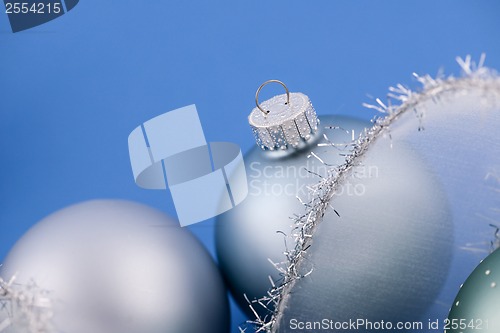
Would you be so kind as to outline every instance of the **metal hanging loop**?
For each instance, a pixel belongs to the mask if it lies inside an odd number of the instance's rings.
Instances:
[[[258,109],[265,115],[269,114],[270,110],[265,110],[260,106],[258,98],[259,98],[260,91],[261,91],[263,87],[270,83],[278,83],[283,86],[286,92],[287,96],[287,100],[286,104],[289,105],[290,103],[290,93],[287,87],[282,81],[278,80],[269,80],[265,82],[258,88],[258,89],[255,96],[255,102]]]

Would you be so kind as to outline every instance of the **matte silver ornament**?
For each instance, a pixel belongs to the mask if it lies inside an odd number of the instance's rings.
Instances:
[[[498,233],[489,225],[497,223],[498,187],[492,187],[492,180],[498,179],[500,148],[498,137],[500,114],[500,78],[496,72],[483,66],[484,56],[477,65],[468,58],[458,60],[464,73],[463,77],[445,77],[415,76],[423,85],[422,91],[412,91],[401,85],[390,88],[390,100],[386,105],[378,98],[372,107],[386,116],[374,119],[374,126],[358,139],[352,152],[347,157],[345,163],[333,169],[331,175],[310,188],[316,192],[313,202],[308,202],[306,213],[297,217],[294,224],[295,236],[289,260],[283,268],[284,281],[272,296],[279,304],[275,313],[260,322],[259,331],[288,332],[291,320],[299,317],[311,321],[335,314],[335,318],[364,318],[372,321],[397,320],[416,322],[433,318],[443,322],[457,289],[480,259],[498,244]],[[351,211],[350,215],[372,220],[372,224],[384,224],[383,216],[401,221],[394,224],[394,231],[388,228],[382,249],[394,248],[394,255],[385,259],[409,256],[407,261],[401,261],[394,269],[382,261],[378,267],[385,267],[385,277],[370,268],[371,259],[359,267],[364,269],[344,281],[356,287],[346,293],[346,284],[335,284],[339,279],[324,277],[337,269],[327,261],[345,249],[341,244],[346,238],[342,233],[324,232],[332,228],[330,207]],[[381,204],[372,207],[373,202],[364,203],[361,197],[345,198],[337,192],[343,188],[359,163],[370,163],[384,155],[387,147],[402,148],[392,153],[395,158],[401,154],[417,156],[426,163],[418,168],[432,176],[419,180],[409,174],[401,176],[403,158],[382,160],[392,170],[385,179],[376,180],[381,188],[400,190],[373,199]],[[370,233],[364,239],[350,238],[363,248],[351,266],[355,267],[376,253],[369,248],[382,239]],[[345,297],[361,305],[350,309],[341,302],[336,304],[338,297]],[[426,192],[428,180],[441,186],[440,192]],[[431,306],[415,311],[410,310],[417,304],[426,302]],[[372,303],[374,311],[365,316],[366,305]],[[345,274],[350,266],[341,264],[339,274]],[[400,215],[404,206],[408,208],[407,220]],[[411,227],[398,237],[402,224]],[[404,278],[412,268],[416,275],[409,279]],[[392,293],[396,302],[388,302],[388,293]],[[434,199],[440,193],[446,200],[441,202]],[[348,232],[353,223],[347,223],[343,228]],[[357,327],[365,332],[377,328]],[[429,302],[432,297],[438,291],[436,302]],[[370,185],[370,180],[363,180],[362,184]],[[333,242],[331,237],[338,237],[339,242]],[[452,217],[454,229],[449,226]],[[412,196],[404,187],[414,192]],[[410,259],[417,252],[420,256]],[[496,281],[491,281],[496,289]]]
[[[15,276],[12,291],[25,292],[27,286],[36,284],[39,288],[50,292],[53,316],[44,328],[37,324],[44,318],[36,317],[23,317],[16,305],[11,312],[12,298],[2,300],[0,288],[0,323],[4,323],[6,315],[12,324],[4,328],[6,333],[59,333],[168,333],[203,332],[219,333],[229,331],[229,314],[225,288],[216,266],[202,245],[185,229],[178,226],[176,222],[161,212],[143,205],[119,200],[97,200],[70,206],[49,216],[30,229],[13,247],[1,268],[0,274],[6,282]]]

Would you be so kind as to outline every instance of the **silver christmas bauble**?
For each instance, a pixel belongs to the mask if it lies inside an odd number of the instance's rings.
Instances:
[[[296,281],[291,293],[287,295],[286,308],[282,313],[275,332],[285,332],[302,327],[307,327],[308,323],[320,322],[331,331],[340,331],[337,323],[356,322],[362,326],[347,326],[341,331],[364,332],[375,332],[381,328],[376,326],[381,322],[392,323],[418,321],[437,298],[447,276],[452,255],[453,243],[453,231],[452,218],[446,196],[432,171],[419,155],[414,153],[402,144],[392,144],[389,138],[380,138],[376,154],[367,151],[362,166],[367,169],[366,176],[348,178],[330,203],[334,209],[329,209],[317,227],[299,273],[303,275],[312,270],[309,276]],[[350,187],[363,188],[357,195],[350,195],[345,189]],[[391,330],[404,332],[393,326]],[[328,323],[322,322],[326,318]]]
[[[159,211],[140,204],[114,200],[97,200],[74,205],[52,214],[31,228],[13,247],[1,268],[0,275],[6,282],[14,276],[13,291],[26,292],[26,286],[36,285],[41,290],[48,291],[53,313],[50,325],[55,328],[46,332],[90,333],[144,333],[227,332],[229,322],[228,305],[224,286],[215,264],[200,243],[186,230],[179,227],[177,223]],[[20,316],[27,311],[22,302],[10,305],[7,299],[5,310],[0,310],[0,316],[10,316],[12,324],[6,332],[32,332],[26,328],[35,323],[29,321],[44,320],[35,316]]]
[[[352,320],[360,323],[351,328],[355,331],[371,332],[384,331],[429,331],[438,329],[403,325],[398,327],[398,323],[425,323],[437,320],[441,330],[458,288],[478,263],[491,249],[499,246],[498,221],[498,201],[500,154],[500,142],[498,138],[500,119],[500,79],[496,72],[474,65],[468,59],[461,63],[466,74],[463,78],[444,78],[418,77],[424,85],[422,91],[412,92],[401,86],[392,91],[399,91],[402,104],[385,106],[380,100],[375,107],[386,113],[360,141],[358,148],[346,163],[378,166],[378,176],[355,180],[366,187],[366,195],[348,197],[340,191],[326,201],[340,213],[340,219],[330,210],[318,221],[303,259],[295,266],[299,268],[298,278],[313,269],[310,275],[293,281],[282,295],[275,323],[270,332],[285,332],[329,318],[326,327],[333,331],[346,331],[338,329],[338,323]],[[352,173],[346,173],[342,179],[329,179],[329,184],[336,183],[346,187]]]

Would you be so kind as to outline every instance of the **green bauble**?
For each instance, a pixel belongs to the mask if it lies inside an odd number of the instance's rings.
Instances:
[[[468,278],[461,288],[454,302],[447,321],[440,324],[444,326],[445,332],[456,333],[460,332],[467,333],[496,333],[500,332],[500,251],[497,250],[484,259]]]

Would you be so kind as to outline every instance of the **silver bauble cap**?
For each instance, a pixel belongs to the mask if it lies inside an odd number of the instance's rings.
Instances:
[[[252,111],[248,118],[258,146],[265,150],[270,150],[296,148],[302,141],[310,139],[312,135],[317,131],[319,122],[316,113],[308,96],[302,93],[290,93],[284,83],[278,80],[269,80],[262,84],[257,91],[255,96],[256,106]],[[258,97],[261,89],[266,85],[273,82],[281,84],[286,89],[286,94],[276,96],[259,104]]]

